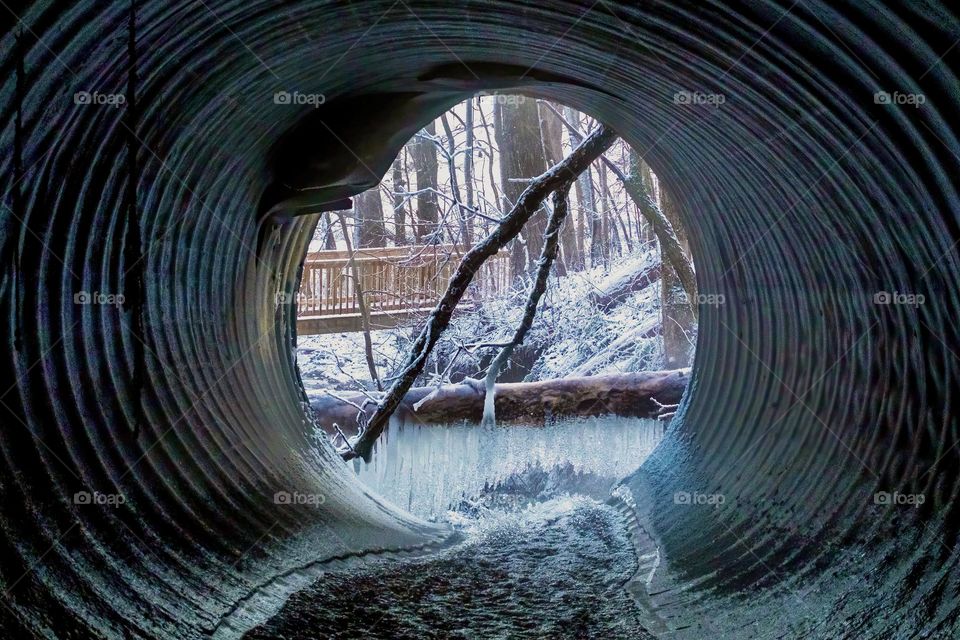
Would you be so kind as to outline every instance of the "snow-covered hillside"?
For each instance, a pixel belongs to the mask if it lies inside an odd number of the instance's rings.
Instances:
[[[631,294],[622,303],[604,310],[591,297],[627,274],[660,261],[655,249],[620,259],[608,271],[601,267],[552,278],[522,352],[537,355],[520,373],[528,381],[578,375],[663,369],[659,281]],[[486,301],[482,307],[459,309],[435,351],[418,384],[433,384],[448,377],[457,380],[466,375],[479,376],[495,349],[475,346],[486,343],[500,343],[508,340],[520,319],[526,288],[494,300]],[[303,336],[298,340],[298,362],[307,389],[373,389],[364,354],[362,333]],[[411,323],[405,327],[371,332],[375,359],[380,377],[387,378],[398,369],[421,325]]]

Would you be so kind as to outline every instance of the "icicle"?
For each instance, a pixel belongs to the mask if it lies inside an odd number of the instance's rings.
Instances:
[[[500,372],[512,354],[516,345],[510,344],[501,350],[491,363],[486,374],[484,379],[485,391],[485,396],[483,414],[481,421],[481,427],[488,428],[495,427],[496,423],[495,410],[495,384]]]
[[[661,440],[666,425],[662,421],[608,417],[555,422],[543,428],[524,425],[504,425],[494,430],[479,428],[474,424],[436,425],[424,426],[394,419],[369,464],[357,464],[354,469],[363,483],[392,503],[422,517],[443,517],[446,510],[471,503],[482,506],[484,497],[512,494],[522,499],[536,500],[540,496],[591,492],[597,496],[634,471]]]

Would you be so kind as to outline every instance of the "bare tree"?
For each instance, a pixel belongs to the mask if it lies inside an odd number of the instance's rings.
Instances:
[[[681,275],[669,264],[662,269],[661,280],[664,356],[666,368],[680,368],[690,365],[691,338],[695,324],[696,299],[690,299],[681,280]],[[685,231],[681,223],[679,207],[665,190],[661,194],[661,202],[663,213],[674,229],[681,247],[685,246],[687,242]]]
[[[385,246],[385,241],[388,234],[384,222],[383,205],[379,188],[374,188],[366,191],[354,197],[354,212],[356,245],[360,248]]]
[[[618,179],[623,185],[627,193],[650,224],[659,243],[663,260],[672,266],[692,306],[692,312],[696,314],[695,302],[697,298],[695,275],[690,261],[675,232],[672,224],[654,199],[652,191],[648,192],[643,176],[634,174],[627,176],[618,166],[601,154],[600,159],[604,164]],[[562,120],[571,132],[571,136],[575,135],[580,136],[579,127],[562,116]],[[631,166],[638,166],[642,163],[637,157],[630,162]]]
[[[539,114],[536,101],[519,96],[514,99],[498,99],[499,119],[495,125],[499,150],[500,166],[504,195],[511,205],[515,204],[524,190],[528,180],[542,173],[547,166],[540,134]],[[543,242],[543,235],[546,225],[546,211],[538,211],[532,217],[523,236],[526,243],[526,252],[523,246],[515,242],[511,251],[511,269],[514,278],[526,273],[535,256],[539,255]]]
[[[417,220],[414,226],[416,239],[419,244],[429,241],[440,242],[438,225],[439,219],[439,206],[436,192],[438,188],[438,167],[437,150],[434,141],[436,137],[436,124],[434,120],[416,135],[411,151],[416,174],[417,202]]]
[[[555,113],[545,105],[538,104],[541,130],[541,137],[543,141],[544,155],[548,166],[553,166],[561,161],[563,157],[563,124]],[[577,269],[577,263],[576,228],[571,219],[561,227],[560,236],[561,249],[560,258],[556,263],[558,275],[566,275],[567,271]]]
[[[504,202],[497,181],[496,173],[494,170],[494,141],[496,132],[494,127],[494,135],[491,134],[491,126],[488,122],[483,106],[482,102],[479,102],[478,108],[485,137],[485,148],[487,160],[486,162],[489,182],[493,191],[494,201],[496,204],[496,210],[498,213],[508,208]],[[495,123],[498,117],[499,104],[495,101],[493,112],[493,120]],[[484,218],[483,223],[485,233],[489,231],[489,222]]]
[[[403,246],[407,244],[406,230],[407,212],[407,207],[406,200],[402,195],[406,189],[406,182],[403,167],[403,161],[405,154],[405,148],[397,157],[392,166],[393,209],[394,225],[394,241],[397,246]]]
[[[529,182],[510,211],[501,220],[493,232],[466,253],[449,282],[448,286],[410,350],[406,363],[355,440],[340,453],[347,460],[358,456],[368,460],[374,445],[386,426],[390,417],[422,371],[433,348],[448,325],[453,312],[472,280],[474,275],[484,262],[517,236],[522,228],[541,209],[544,198],[580,174],[616,140],[618,134],[602,124],[560,163]]]
[[[323,250],[336,250],[336,241],[333,232],[333,219],[328,215],[324,215],[318,225],[318,229],[316,235],[320,236],[323,240]]]
[[[475,107],[473,97],[467,101],[465,118],[466,152],[464,158],[464,183],[466,203],[467,208],[472,211],[475,207],[474,190],[475,127],[474,120],[474,113]],[[465,228],[464,245],[469,248],[473,242],[473,222],[472,218]]]
[[[644,192],[649,195],[651,200],[655,202],[656,198],[653,172],[649,165],[633,150],[631,150],[630,174],[632,177],[639,175],[642,187]],[[648,241],[655,239],[655,233],[652,223],[646,226],[647,235],[645,239]]]
[[[601,253],[605,264],[609,264],[613,251],[619,252],[619,237],[615,224],[612,219],[613,215],[613,206],[610,192],[607,168],[605,164],[597,167],[599,186],[600,201],[602,205],[600,214],[602,234]]]
[[[335,214],[338,218],[342,228],[348,255],[348,267],[350,271],[350,276],[354,283],[355,291],[363,329],[365,355],[369,373],[378,390],[383,390],[376,368],[372,346],[369,311],[366,305],[362,274],[356,262],[354,249],[350,237],[350,232],[345,217],[341,211],[336,211]],[[379,198],[379,191],[373,191]]]
[[[456,153],[456,144],[453,132],[445,113],[441,117],[441,122],[445,133],[446,145],[445,154],[447,159],[451,193],[458,212],[458,224],[459,236],[457,240],[457,244],[464,244],[468,234],[467,228],[469,221],[468,210],[462,200],[457,176]]]
[[[577,230],[577,235],[579,242],[577,268],[582,268],[585,264],[585,258],[587,250],[587,226],[590,221],[591,229],[596,210],[592,185],[592,180],[589,168],[577,178],[575,187],[579,213],[579,224]],[[572,145],[578,145],[583,141],[579,120],[579,113],[569,106],[564,106],[565,119],[574,126],[568,129]],[[595,256],[591,247],[591,257]]]

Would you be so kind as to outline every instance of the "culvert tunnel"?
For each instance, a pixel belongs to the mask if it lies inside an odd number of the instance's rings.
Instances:
[[[322,115],[351,100],[361,107],[329,122],[334,135],[366,160],[389,154],[389,139],[427,119],[449,93],[518,87],[590,112],[619,130],[678,197],[698,268],[699,288],[726,301],[701,310],[696,366],[683,404],[665,441],[628,484],[662,562],[648,589],[651,611],[674,626],[668,637],[952,638],[958,633],[958,425],[953,404],[958,394],[958,153],[960,22],[948,3],[819,2],[510,2],[166,2],[128,1],[3,5],[2,176],[4,197],[0,289],[4,341],[2,393],[2,627],[8,637],[235,637],[270,613],[317,569],[355,556],[429,550],[449,533],[383,504],[361,487],[328,444],[315,440],[293,360],[290,309],[276,303],[276,292],[292,292],[316,215],[279,225],[259,247],[257,209],[274,176],[277,145],[315,106],[276,101],[278,91],[323,97]],[[692,508],[675,500],[681,494],[722,494],[733,509]],[[276,505],[278,490],[323,494],[322,507]],[[398,91],[425,98],[422,108],[391,109]],[[371,140],[363,120],[390,116]],[[329,150],[338,163],[357,164],[342,148]]]

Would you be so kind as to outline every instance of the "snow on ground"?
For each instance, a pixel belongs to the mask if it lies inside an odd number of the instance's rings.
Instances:
[[[424,517],[448,522],[463,535],[463,543],[423,558],[363,564],[321,576],[316,583],[294,595],[277,615],[249,634],[250,638],[460,638],[599,637],[633,639],[650,638],[643,625],[647,616],[623,587],[638,569],[636,552],[630,541],[631,524],[605,501],[612,485],[634,469],[662,438],[662,423],[619,418],[593,418],[559,423],[535,430],[526,427],[486,430],[471,426],[427,427],[392,425],[371,465],[355,463],[362,481],[392,502]],[[662,367],[662,341],[652,330],[660,326],[659,283],[648,287],[607,312],[600,309],[589,298],[598,289],[658,257],[652,252],[618,260],[609,271],[599,268],[552,279],[526,343],[541,352],[527,379],[559,377],[582,370],[591,373],[653,369]],[[419,384],[433,382],[457,353],[456,365],[472,365],[462,346],[509,340],[520,320],[527,288],[455,314]],[[298,361],[307,390],[371,388],[362,333],[300,337],[298,344]],[[397,371],[421,325],[413,323],[408,327],[371,333],[373,348],[381,378]]]
[[[660,291],[658,282],[633,295],[607,313],[591,302],[590,295],[609,283],[645,264],[655,264],[659,259],[656,249],[620,258],[607,269],[598,267],[560,277],[552,277],[525,344],[536,348],[541,354],[525,379],[538,380],[567,376],[572,373],[582,375],[659,369],[663,367],[662,342],[656,330],[660,322]],[[478,356],[491,354],[490,348],[471,355],[461,349],[466,345],[503,342],[510,339],[521,318],[527,287],[520,291],[487,301],[476,309],[459,310],[437,346],[420,384],[435,384],[456,354],[457,368],[463,375],[479,375],[482,364]],[[363,333],[356,333],[299,337],[297,359],[306,389],[373,389],[364,353]],[[412,323],[408,327],[371,332],[374,354],[380,376],[387,377],[398,369],[422,324]]]
[[[308,390],[319,388],[346,390],[374,389],[368,370],[364,348],[364,341],[362,332],[304,336],[298,338],[297,358],[304,384]],[[373,345],[374,359],[381,376],[395,369],[406,352],[414,328],[399,328],[371,332],[371,340]]]
[[[653,637],[644,629],[645,616],[622,585],[635,573],[638,564],[629,538],[629,523],[612,507],[581,496],[556,498],[521,511],[495,514],[466,536],[465,542],[446,551],[418,559],[360,565],[352,570],[325,574],[309,587],[295,594],[275,617],[245,636],[252,639],[283,638],[290,640],[321,638],[445,639],[498,638],[601,638],[643,640]]]

